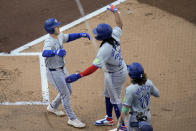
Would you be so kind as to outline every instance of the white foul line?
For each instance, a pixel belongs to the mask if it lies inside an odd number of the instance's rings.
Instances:
[[[0,56],[38,56],[42,53],[40,52],[29,52],[27,53],[18,53],[14,54],[16,53],[11,54],[5,53],[0,53]]]
[[[43,102],[49,102],[50,101],[49,96],[49,92],[47,79],[46,72],[46,68],[45,64],[44,59],[42,56],[42,55],[39,56],[40,60],[40,70],[41,76],[42,88],[42,92]]]
[[[33,101],[33,102],[29,101],[13,102],[15,103],[7,102],[1,102],[0,105],[46,105],[48,104],[50,100],[49,99],[49,92],[47,79],[46,74],[46,69],[44,59],[42,56],[42,53],[40,52],[32,52],[28,53],[19,53],[13,54],[1,53],[0,56],[39,56],[40,62],[40,68],[42,89],[42,98],[43,98],[42,102]]]
[[[20,101],[18,102],[4,102],[0,103],[0,105],[48,105],[48,103],[47,102],[33,101],[28,101],[30,102],[26,101]]]

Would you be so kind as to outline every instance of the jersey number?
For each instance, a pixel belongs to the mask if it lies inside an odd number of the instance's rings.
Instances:
[[[139,98],[140,103],[142,108],[145,108],[149,105],[150,95],[148,92],[147,94],[143,96],[142,94],[142,97]]]

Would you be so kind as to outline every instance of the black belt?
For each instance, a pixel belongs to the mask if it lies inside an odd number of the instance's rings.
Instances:
[[[65,67],[61,67],[56,69],[51,68],[47,68],[51,71],[57,71],[59,69],[63,69]]]
[[[137,111],[132,111],[128,113],[132,115],[135,113],[136,113],[136,114],[140,112]],[[149,109],[148,109],[143,112],[149,111],[151,110]]]

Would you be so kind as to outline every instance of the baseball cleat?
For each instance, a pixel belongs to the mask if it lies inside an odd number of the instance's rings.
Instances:
[[[120,131],[128,131],[126,127],[127,126],[121,126],[119,130]],[[117,128],[113,129],[108,131],[117,131]]]
[[[95,121],[94,125],[95,124],[97,126],[110,126],[114,125],[113,119],[110,117],[109,118],[106,114],[106,117],[103,119]]]
[[[119,131],[127,131],[127,127],[125,126],[121,126]]]
[[[77,128],[83,128],[87,125],[86,124],[77,119],[71,120],[69,118],[68,123],[68,124]]]
[[[65,113],[64,112],[59,110],[52,107],[51,107],[50,103],[47,108],[47,111],[54,114],[58,116],[65,116]]]

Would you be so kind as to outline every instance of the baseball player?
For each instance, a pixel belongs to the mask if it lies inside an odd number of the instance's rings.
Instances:
[[[120,117],[120,113],[122,105],[121,102],[121,94],[122,86],[126,79],[127,75],[127,67],[121,55],[120,40],[123,25],[118,9],[116,8],[112,5],[109,6],[111,7],[107,9],[114,13],[116,24],[117,26],[112,29],[111,25],[105,24],[100,24],[93,30],[96,40],[101,41],[100,47],[97,54],[96,58],[94,60],[92,65],[88,68],[82,72],[74,74],[71,75],[66,78],[66,82],[70,83],[75,81],[94,72],[99,68],[102,68],[104,71],[104,87],[105,85],[104,91],[106,110],[106,115],[104,119],[99,120],[95,121],[95,125],[99,126],[108,125],[110,126],[114,124],[112,116],[112,111],[114,106],[114,108],[117,119]],[[121,127],[122,130],[126,130],[126,128],[123,123]]]
[[[49,37],[45,40],[43,50],[42,56],[45,57],[45,62],[47,70],[47,74],[48,82],[52,84],[57,90],[58,94],[54,100],[48,105],[47,110],[57,115],[58,116],[62,116],[66,114],[62,111],[58,110],[59,104],[60,106],[61,102],[67,115],[69,119],[68,124],[73,126],[79,128],[85,127],[85,124],[78,119],[72,110],[70,102],[70,96],[72,92],[71,85],[71,84],[66,83],[65,79],[68,75],[68,73],[64,65],[65,65],[64,56],[65,58],[66,52],[64,48],[63,50],[63,43],[69,42],[77,39],[82,37],[86,37],[90,40],[90,36],[86,33],[79,33],[65,34],[61,33],[59,29],[59,24],[60,26],[61,22],[59,22],[54,18],[50,18],[45,21],[44,26],[45,30],[49,33]]]
[[[127,115],[130,114],[129,117],[129,121],[128,123],[129,127],[129,131],[153,131],[152,125],[149,124],[151,116],[150,111],[149,105],[150,107],[150,96],[152,95],[156,97],[160,97],[160,93],[159,91],[154,85],[151,80],[147,79],[147,77],[141,64],[136,62],[133,62],[133,63],[127,66],[128,70],[128,73],[131,79],[131,84],[126,88],[125,92],[125,96],[123,101],[123,105],[120,118],[118,121],[117,127],[117,131],[118,131],[122,122]]]

